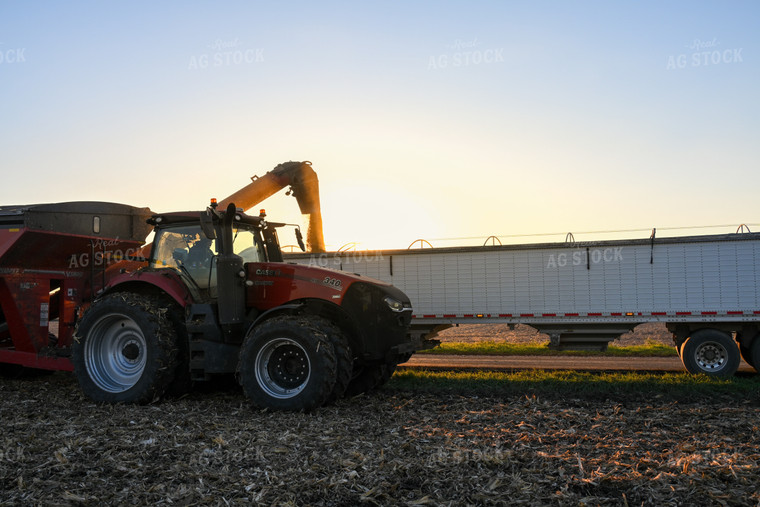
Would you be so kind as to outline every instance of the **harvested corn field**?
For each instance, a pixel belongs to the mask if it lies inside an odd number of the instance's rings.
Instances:
[[[253,409],[240,390],[231,385],[145,406],[93,404],[82,396],[71,374],[60,373],[26,380],[0,380],[2,431],[0,443],[0,500],[7,504],[149,504],[378,505],[463,505],[468,504],[589,505],[757,505],[760,499],[757,475],[760,458],[760,405],[757,400],[705,399],[703,403],[660,398],[565,399],[561,396],[478,395],[452,392],[413,392],[391,381],[387,388],[372,395],[349,399],[311,413],[273,413]]]

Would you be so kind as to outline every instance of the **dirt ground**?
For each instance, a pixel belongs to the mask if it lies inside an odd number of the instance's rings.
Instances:
[[[0,379],[0,505],[145,505],[313,505],[330,506],[391,505],[760,505],[760,398],[743,401],[720,399],[695,400],[647,399],[623,392],[611,399],[568,399],[562,395],[548,396],[410,391],[391,381],[382,391],[349,399],[310,413],[275,413],[254,409],[232,381],[205,387],[179,399],[164,400],[145,406],[95,404],[83,397],[72,374],[61,373],[19,380]],[[449,329],[442,334],[448,341],[501,340],[540,343],[549,339],[523,325],[511,332],[505,326],[479,325]],[[643,325],[619,343],[631,344],[670,339],[663,326]]]
[[[0,417],[4,429],[0,438],[0,503],[7,505],[183,504],[187,505],[519,505],[758,505],[760,486],[757,476],[760,448],[760,405],[756,401],[740,403],[715,399],[700,404],[626,398],[587,400],[517,396],[416,393],[389,386],[377,393],[346,400],[311,413],[273,413],[252,408],[237,387],[221,387],[146,406],[98,405],[83,398],[71,374],[60,373],[26,380],[0,380]]]
[[[548,335],[540,333],[529,326],[520,324],[516,325],[514,330],[510,330],[508,326],[503,324],[473,324],[450,328],[441,332],[437,338],[444,342],[472,342],[488,340],[495,341],[505,341],[515,343],[549,343]],[[657,323],[647,323],[637,326],[632,332],[624,334],[618,339],[609,344],[616,346],[623,346],[642,345],[650,341],[662,343],[669,346],[673,346],[672,337],[663,324]]]

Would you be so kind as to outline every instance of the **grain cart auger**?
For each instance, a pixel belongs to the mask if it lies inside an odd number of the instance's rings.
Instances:
[[[10,206],[0,206],[0,372],[6,376],[16,376],[30,370],[72,370],[69,358],[73,331],[81,306],[105,286],[105,269],[108,264],[138,251],[151,229],[146,222],[151,210],[112,203],[94,202],[70,202],[66,203]]]
[[[310,251],[320,253],[325,251],[318,178],[309,161],[297,162],[291,161],[280,164],[261,177],[254,176],[251,183],[220,202],[219,206],[224,207],[233,202],[242,210],[248,210],[285,187],[290,187],[287,195],[293,195],[296,199],[302,214],[308,216],[309,224],[307,235],[307,242]]]
[[[248,210],[284,188],[290,187],[286,194],[295,197],[302,214],[308,217],[307,244],[310,253],[324,253],[325,249],[319,191],[319,183],[317,175],[309,161],[288,161],[280,164],[262,176],[253,176],[250,183],[226,198],[219,201],[219,206],[223,208],[234,202],[238,208],[244,211]],[[109,266],[108,275],[116,274],[121,270],[132,271],[139,268],[141,264],[126,260]],[[150,254],[151,245],[146,245],[138,254],[146,257]]]
[[[74,371],[85,394],[95,401],[147,403],[168,392],[177,393],[186,390],[191,382],[208,380],[219,374],[236,373],[248,397],[259,407],[307,411],[343,396],[369,390],[381,383],[396,364],[417,348],[407,335],[413,309],[408,296],[388,283],[343,272],[282,262],[277,230],[287,225],[268,221],[264,216],[248,216],[231,203],[223,210],[213,204],[204,211],[157,214],[148,219],[156,234],[146,267],[116,275],[80,319],[72,352]]]

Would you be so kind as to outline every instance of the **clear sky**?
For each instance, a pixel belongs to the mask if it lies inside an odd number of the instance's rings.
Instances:
[[[87,200],[117,201],[162,211],[203,208],[211,197],[223,198],[285,160],[311,160],[320,178],[326,241],[331,249],[356,240],[361,248],[404,247],[419,237],[445,247],[440,238],[476,237],[468,243],[479,244],[488,236],[560,232],[594,231],[745,223],[760,224],[757,193],[760,177],[760,2],[631,1],[353,2],[30,2],[1,0],[0,5],[0,204]],[[297,204],[282,192],[264,202],[271,219],[299,220]]]

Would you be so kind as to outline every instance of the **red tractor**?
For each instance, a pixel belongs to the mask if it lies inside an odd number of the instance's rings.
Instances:
[[[17,376],[30,371],[73,370],[86,394],[94,401],[147,403],[165,394],[186,392],[195,381],[204,381],[220,374],[236,373],[246,393],[258,406],[279,409],[308,410],[341,397],[374,389],[389,379],[397,365],[420,347],[407,334],[412,314],[409,298],[391,285],[357,275],[283,262],[276,230],[286,225],[268,222],[264,216],[248,216],[232,202],[249,208],[287,186],[309,221],[308,243],[312,252],[324,252],[318,180],[309,162],[285,162],[216,205],[201,212],[154,214],[148,209],[103,202],[80,202],[0,207],[0,375]],[[150,247],[142,246],[152,227],[156,237]],[[295,233],[303,250],[300,228]]]
[[[271,223],[263,216],[248,216],[231,204],[223,212],[213,205],[203,212],[182,212],[153,215],[148,222],[154,226],[155,236],[146,268],[113,276],[79,321],[72,348],[73,369],[85,394],[95,401],[147,403],[167,393],[185,391],[193,381],[207,380],[218,374],[236,373],[248,397],[259,407],[307,411],[345,395],[368,391],[387,380],[397,365],[417,349],[407,333],[413,311],[409,299],[400,290],[383,282],[334,270],[284,263],[276,231],[287,224]],[[295,233],[303,249],[299,228]]]

